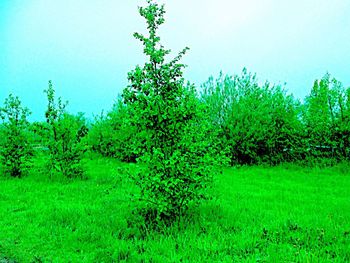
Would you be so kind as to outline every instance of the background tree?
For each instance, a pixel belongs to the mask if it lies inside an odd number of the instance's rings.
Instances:
[[[202,100],[209,108],[211,122],[213,126],[219,133],[220,144],[226,152],[231,161],[231,165],[238,164],[254,164],[262,162],[269,162],[273,164],[283,161],[295,158],[296,150],[299,143],[299,133],[301,129],[301,124],[298,118],[298,103],[294,100],[292,96],[287,96],[284,90],[279,86],[272,86],[267,81],[264,85],[259,85],[256,75],[249,73],[245,68],[241,75],[227,76],[220,74],[219,78],[215,80],[211,77],[207,82],[202,85]]]
[[[333,78],[327,72],[321,80],[315,80],[314,85],[309,96],[306,97],[305,102],[305,106],[303,118],[309,138],[308,144],[311,151],[310,154],[316,157],[326,157],[347,158],[349,145],[349,102],[348,91],[343,87],[342,83]]]
[[[0,160],[3,165],[6,174],[15,177],[20,177],[27,172],[31,165],[31,160],[33,153],[32,146],[30,142],[29,128],[29,123],[27,119],[30,114],[30,112],[28,108],[22,106],[20,99],[16,96],[11,94],[5,99],[4,106],[0,108],[0,116],[3,122],[3,124],[0,130],[0,137],[3,137],[0,141]]]
[[[130,113],[128,107],[123,102],[121,98],[118,98],[111,111],[109,111],[105,117],[103,113],[99,116],[96,116],[89,133],[89,144],[93,151],[97,152],[105,156],[114,157],[126,162],[136,162],[136,158],[140,157],[144,150],[141,146],[145,144],[143,133],[137,133],[135,127],[130,126]]]
[[[54,171],[62,173],[66,177],[79,177],[83,176],[83,170],[81,164],[82,156],[85,150],[85,143],[81,140],[87,133],[86,121],[82,113],[75,116],[67,113],[65,110],[67,103],[62,102],[61,98],[58,99],[58,103],[55,102],[55,91],[50,80],[48,88],[45,92],[47,95],[48,103],[48,107],[45,114],[46,120],[47,141],[49,152],[49,165],[50,173],[55,172]]]

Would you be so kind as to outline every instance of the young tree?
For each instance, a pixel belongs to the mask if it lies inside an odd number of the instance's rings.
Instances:
[[[61,98],[58,99],[58,103],[55,102],[55,91],[50,80],[48,88],[45,92],[47,95],[48,103],[48,107],[45,114],[47,124],[46,128],[47,140],[49,151],[49,164],[50,174],[55,171],[62,173],[66,177],[83,177],[83,170],[81,165],[81,161],[85,148],[81,140],[87,133],[87,129],[85,123],[85,119],[82,114],[76,116],[66,113],[65,108],[67,104],[62,102]]]
[[[184,65],[178,62],[189,48],[184,49],[173,59],[167,62],[165,57],[171,52],[160,45],[160,38],[157,34],[158,27],[164,23],[164,5],[160,6],[155,2],[148,0],[148,6],[139,8],[140,15],[146,19],[149,37],[138,33],[134,34],[135,38],[141,41],[144,47],[144,52],[148,59],[143,67],[138,66],[128,74],[129,85],[123,92],[124,103],[130,107],[131,115],[131,125],[137,128],[138,132],[143,133],[146,148],[144,156],[138,160],[147,163],[147,169],[137,174],[134,179],[141,189],[140,200],[144,203],[143,214],[149,221],[171,223],[185,213],[191,204],[196,204],[205,197],[205,189],[210,186],[215,160],[212,156],[212,147],[209,143],[210,136],[202,115],[205,110],[203,105],[199,103],[194,86],[186,83],[183,77],[183,71]]]
[[[33,154],[33,150],[29,140],[28,130],[29,124],[27,119],[30,114],[29,109],[21,105],[21,102],[17,96],[10,95],[5,100],[4,106],[0,110],[0,116],[3,122],[3,128],[0,130],[2,139],[0,143],[0,160],[4,167],[5,173],[6,173],[14,177],[21,177],[26,172],[27,172],[31,165],[31,158]]]

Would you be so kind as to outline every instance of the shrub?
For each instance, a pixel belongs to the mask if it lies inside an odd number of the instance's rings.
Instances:
[[[284,90],[279,86],[272,86],[267,81],[264,85],[259,85],[256,75],[249,73],[245,68],[241,75],[229,76],[220,75],[218,79],[210,78],[207,82],[202,85],[202,94],[201,99],[209,107],[211,124],[216,131],[220,134],[219,138],[221,147],[226,148],[227,155],[231,161],[231,165],[238,164],[253,164],[264,162],[276,163],[287,160],[292,160],[298,156],[298,152],[301,145],[300,139],[300,135],[302,128],[299,119],[299,106],[292,96],[287,96]]]
[[[0,116],[3,122],[3,124],[0,130],[0,137],[2,138],[0,142],[0,160],[5,170],[5,174],[8,174],[13,177],[20,177],[27,172],[31,165],[31,159],[33,154],[33,150],[30,143],[29,128],[28,130],[29,124],[27,119],[30,114],[30,112],[28,108],[22,106],[20,99],[11,94],[5,100],[4,106],[0,110]]]
[[[130,119],[129,112],[127,106],[123,104],[122,100],[118,99],[117,103],[114,105],[112,110],[105,116],[102,114],[96,117],[89,134],[89,144],[93,150],[105,156],[118,158],[119,160],[127,162],[135,162],[138,157],[142,155],[142,148],[136,145],[141,145],[145,142],[142,137],[142,133],[137,133],[134,127],[129,125]],[[136,150],[141,149],[141,152]]]

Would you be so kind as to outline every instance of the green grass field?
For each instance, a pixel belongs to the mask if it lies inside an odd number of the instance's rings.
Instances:
[[[87,179],[67,181],[57,178],[49,179],[42,171],[39,164],[29,176],[19,179],[0,178],[0,262],[181,262],[350,262],[350,166],[343,164],[330,168],[320,169],[303,168],[291,165],[285,165],[277,167],[253,167],[229,168],[218,178],[212,191],[215,199],[204,204],[192,211],[193,215],[191,220],[187,219],[177,225],[159,232],[151,231],[146,234],[127,222],[134,205],[129,200],[129,195],[136,190],[121,172],[117,172],[117,167],[128,166],[135,170],[137,165],[126,165],[113,160],[96,157],[92,160],[86,158]]]

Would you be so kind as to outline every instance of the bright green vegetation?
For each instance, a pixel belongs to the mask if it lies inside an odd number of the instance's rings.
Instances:
[[[22,106],[19,98],[10,94],[8,98],[5,99],[4,107],[0,107],[0,117],[3,122],[3,126],[0,130],[0,162],[3,166],[4,173],[16,177],[21,177],[30,167],[30,161],[33,150],[31,146],[28,134],[28,123],[27,118],[30,113],[29,109]]]
[[[142,202],[142,207],[137,212],[143,216],[144,223],[155,223],[156,227],[170,224],[179,219],[187,212],[190,206],[207,198],[207,189],[211,187],[212,179],[221,163],[217,162],[217,152],[213,139],[216,135],[203,114],[208,108],[198,98],[194,85],[185,82],[182,71],[185,65],[178,63],[189,48],[184,49],[174,58],[167,62],[167,56],[171,51],[164,48],[160,43],[158,28],[165,22],[164,18],[165,8],[149,0],[149,6],[139,8],[139,13],[146,20],[149,37],[135,32],[134,37],[141,41],[144,47],[144,52],[148,59],[143,67],[138,66],[128,74],[129,86],[123,90],[122,96],[125,104],[128,108],[130,126],[136,127],[136,134],[143,134],[144,143],[137,151],[144,154],[137,161],[148,167],[135,173],[132,177],[140,189],[140,194],[135,197]]]
[[[83,171],[80,165],[81,159],[84,151],[84,147],[81,142],[82,139],[86,134],[85,118],[80,114],[76,116],[69,114],[64,110],[68,102],[63,103],[60,97],[57,103],[55,99],[55,91],[50,80],[48,89],[44,91],[47,95],[48,105],[46,112],[45,111],[46,123],[40,127],[43,130],[46,137],[46,144],[49,151],[49,159],[48,166],[51,177],[53,172],[58,172],[67,177],[83,177]]]
[[[147,60],[144,66],[138,66],[128,74],[129,83],[114,106],[108,113],[89,122],[82,114],[73,115],[67,112],[61,98],[55,99],[55,91],[51,82],[45,92],[48,100],[45,121],[33,123],[26,121],[30,111],[22,105],[17,97],[10,95],[0,110],[1,123],[0,128],[0,262],[218,262],[314,262],[327,261],[350,262],[350,90],[327,74],[320,80],[316,80],[310,94],[303,103],[296,100],[280,85],[260,84],[256,76],[244,69],[241,75],[221,76],[215,80],[211,78],[198,89],[183,78],[183,65],[180,61],[187,47],[171,60],[166,59],[170,52],[161,45],[157,30],[164,22],[164,7],[151,0],[147,0],[147,7],[139,7],[139,14],[146,19],[148,35],[133,34],[142,43]],[[229,163],[231,167],[221,171]]]
[[[1,190],[0,195],[0,257],[22,262],[179,262],[182,258],[183,262],[321,262],[348,262],[350,258],[350,170],[348,164],[342,163],[330,168],[303,168],[293,165],[286,165],[274,167],[253,167],[227,168],[217,179],[211,194],[218,199],[203,203],[192,212],[192,217],[162,231],[151,231],[147,233],[128,223],[134,203],[129,201],[130,195],[137,190],[116,167],[128,167],[132,170],[138,169],[136,164],[124,164],[111,159],[94,157],[84,159],[83,164],[87,171],[87,180],[58,177],[50,180],[40,164],[40,159],[36,160],[36,164],[30,175],[21,179],[0,177]]]

